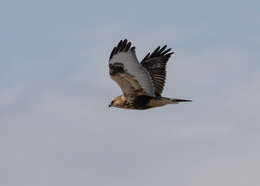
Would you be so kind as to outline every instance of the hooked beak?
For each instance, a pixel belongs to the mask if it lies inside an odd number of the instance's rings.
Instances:
[[[109,109],[112,105],[110,104],[108,105]]]

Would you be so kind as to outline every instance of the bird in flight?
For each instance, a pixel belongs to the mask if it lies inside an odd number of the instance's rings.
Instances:
[[[190,102],[191,100],[172,98],[162,97],[161,95],[164,87],[166,76],[166,64],[173,52],[171,52],[171,48],[167,48],[167,44],[161,48],[160,46],[155,49],[151,54],[149,53],[145,56],[143,60],[139,63],[135,53],[135,47],[131,45],[131,43],[126,39],[120,41],[117,46],[113,48],[109,60],[109,70],[110,76],[120,87],[123,93],[123,94],[113,99],[109,105],[109,107],[114,107],[128,109],[133,109],[142,110],[157,107],[163,106],[169,104],[176,104],[180,102]]]

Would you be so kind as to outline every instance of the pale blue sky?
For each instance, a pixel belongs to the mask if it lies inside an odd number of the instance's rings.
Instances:
[[[167,186],[242,186],[246,185],[259,186],[260,158],[259,96],[260,88],[259,82],[260,76],[259,54],[260,42],[260,1],[201,1],[127,1],[60,1],[56,0],[34,1],[25,0],[19,1],[0,1],[0,149],[0,185],[9,186],[58,186],[84,185],[99,186],[156,186],[160,185]],[[121,94],[119,87],[109,78],[107,64],[110,51],[118,41],[125,38],[129,39],[136,47],[137,55],[139,59],[159,45],[167,44],[176,52],[169,61],[167,68],[167,82],[163,96],[193,99],[192,103],[174,105],[143,111],[132,111],[107,108],[110,100]]]

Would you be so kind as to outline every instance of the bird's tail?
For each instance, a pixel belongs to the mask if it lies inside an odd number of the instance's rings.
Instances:
[[[164,98],[169,100],[169,104],[177,104],[181,102],[192,102],[192,100],[183,99],[173,98]]]
[[[157,107],[169,104],[178,104],[180,102],[191,102],[192,100],[181,99],[173,98],[161,97],[159,98],[158,98],[150,100],[150,103],[149,101],[148,106],[153,107]]]

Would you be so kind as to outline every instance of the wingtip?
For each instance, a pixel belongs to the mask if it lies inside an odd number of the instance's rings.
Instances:
[[[133,52],[135,52],[136,47],[133,46],[133,48],[132,46],[130,50]]]
[[[115,55],[120,52],[126,52],[130,50],[130,51],[135,52],[135,48],[129,40],[125,38],[126,39],[121,39],[118,43],[113,49],[110,55],[109,59],[110,61],[113,57]]]

